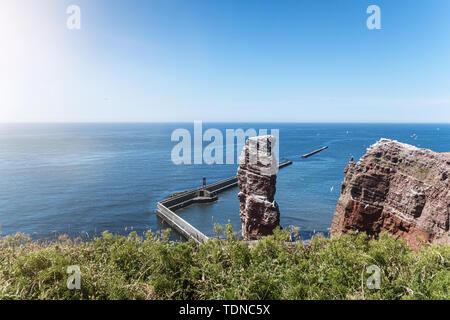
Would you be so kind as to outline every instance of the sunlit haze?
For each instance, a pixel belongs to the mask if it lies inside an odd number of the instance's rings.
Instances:
[[[0,7],[0,122],[160,122],[165,121],[318,122],[450,122],[450,2],[446,0],[424,1],[292,1],[271,2],[251,0],[210,1],[204,0],[142,1],[72,0],[2,1]],[[366,25],[368,5],[376,3],[381,9],[381,30],[369,30]],[[66,25],[69,15],[65,12],[70,4],[81,8],[81,30],[69,30]]]

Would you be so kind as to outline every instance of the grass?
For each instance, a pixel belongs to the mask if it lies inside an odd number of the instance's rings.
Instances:
[[[202,245],[191,242],[171,242],[167,232],[155,235],[149,231],[143,238],[132,232],[126,237],[103,233],[102,237],[89,242],[63,237],[54,242],[32,242],[27,236],[20,234],[0,238],[0,299],[258,299],[450,299],[450,246],[426,245],[416,252],[410,249],[405,242],[383,233],[378,239],[371,239],[364,234],[340,236],[332,239],[317,236],[306,246],[299,241],[293,246],[286,246],[285,241],[291,236],[287,231],[277,230],[274,235],[252,244],[236,240],[230,225],[224,229],[228,240],[213,239]],[[67,268],[71,265],[78,265],[81,271],[81,290],[71,290],[67,289]],[[379,289],[368,289],[367,282],[372,275],[366,271],[371,264],[381,269]],[[216,228],[217,233],[222,232],[223,228]]]

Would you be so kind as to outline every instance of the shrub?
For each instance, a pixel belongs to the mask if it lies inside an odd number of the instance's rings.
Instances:
[[[256,243],[239,241],[229,224],[225,229],[226,240],[218,239],[224,228],[216,227],[218,237],[200,245],[192,241],[184,242],[171,242],[168,231],[155,235],[149,231],[143,238],[133,232],[127,238],[105,232],[101,237],[89,242],[63,237],[54,242],[31,242],[29,238],[21,234],[0,238],[0,299],[258,299],[450,299],[450,247],[442,245],[426,245],[416,252],[410,249],[405,242],[387,234],[383,234],[377,239],[370,239],[365,233],[345,235],[330,239],[317,235],[306,245],[300,242],[287,243],[291,236],[288,232],[278,229],[273,234]],[[68,290],[67,285],[67,268],[71,265],[79,265],[81,272],[81,290]],[[380,288],[370,290],[366,284],[371,274],[367,272],[369,266],[376,266],[380,271]]]

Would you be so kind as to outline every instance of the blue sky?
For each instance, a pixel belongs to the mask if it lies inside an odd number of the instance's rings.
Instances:
[[[0,122],[151,122],[168,121],[311,122],[450,122],[450,0],[412,1],[345,1],[183,0],[126,0],[43,0],[35,1],[15,0],[3,4],[0,13]],[[366,28],[367,8],[372,3],[381,8],[381,30],[370,30]],[[78,5],[81,10],[81,30],[68,30],[66,8],[70,5]]]

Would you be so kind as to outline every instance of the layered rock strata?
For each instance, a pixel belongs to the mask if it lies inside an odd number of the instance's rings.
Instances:
[[[239,167],[237,172],[238,184],[241,191],[238,195],[240,202],[240,215],[242,223],[242,234],[245,240],[254,240],[267,235],[272,234],[273,230],[280,224],[280,214],[278,205],[274,199],[276,188],[276,173],[278,169],[278,163],[272,151],[272,148],[276,142],[274,137],[269,135],[249,138],[239,158]]]
[[[418,247],[421,242],[443,243],[450,244],[449,223],[450,213],[450,153],[439,153],[386,139],[382,139],[369,148],[367,152],[359,162],[350,161],[345,170],[345,176],[330,232],[332,236],[338,234],[354,231],[363,231],[370,235],[376,236],[381,232],[389,232],[404,239],[413,247]]]

